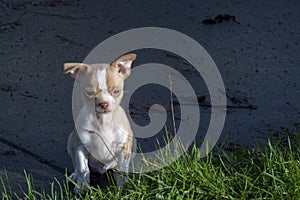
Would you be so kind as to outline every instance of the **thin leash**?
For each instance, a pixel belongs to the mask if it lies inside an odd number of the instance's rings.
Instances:
[[[99,133],[92,130],[84,129],[86,131],[91,134],[96,134],[102,141],[109,152],[113,157],[117,163],[118,165],[118,159],[113,153],[108,146],[103,138]]]
[[[109,152],[113,157],[117,163],[118,168],[119,167],[119,163],[118,159],[115,155],[111,150],[107,144],[104,139],[100,134],[101,133],[96,132],[92,130],[84,129],[86,131],[91,134],[96,134],[102,141]],[[124,134],[126,134],[128,133],[124,130],[116,123],[116,125],[120,131]],[[113,118],[114,120],[114,115]]]

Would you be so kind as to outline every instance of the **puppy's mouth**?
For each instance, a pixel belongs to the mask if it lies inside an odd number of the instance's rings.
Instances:
[[[108,108],[106,109],[99,108],[95,107],[95,110],[96,114],[104,114],[112,112],[110,111],[112,110]]]
[[[107,101],[99,101],[97,102],[96,100],[95,105],[95,110],[96,114],[103,114],[108,113],[112,111],[112,107],[110,103]]]

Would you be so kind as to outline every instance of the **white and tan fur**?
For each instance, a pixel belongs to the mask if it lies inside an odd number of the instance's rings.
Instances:
[[[79,113],[75,125],[75,129],[69,136],[67,148],[75,169],[70,177],[81,187],[85,189],[90,180],[90,167],[103,174],[107,169],[115,169],[124,172],[128,172],[129,165],[133,140],[133,133],[126,115],[120,104],[123,94],[123,89],[124,81],[130,74],[132,62],[136,59],[136,54],[127,54],[115,60],[111,65],[107,64],[97,64],[89,65],[81,63],[64,63],[64,72],[78,81],[83,94],[84,104]],[[122,185],[123,178],[119,178],[117,184]],[[78,193],[78,188],[75,187],[75,192]]]

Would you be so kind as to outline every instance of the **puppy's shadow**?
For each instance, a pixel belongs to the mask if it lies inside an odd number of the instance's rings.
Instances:
[[[116,184],[115,176],[115,172],[112,170],[107,170],[104,174],[98,173],[100,172],[92,171],[91,169],[90,174],[90,185],[93,187],[102,189],[106,189],[111,186],[115,186]],[[75,186],[75,185],[70,182],[68,182],[69,187],[70,191],[74,191],[73,190]]]
[[[93,171],[91,171],[90,176],[90,185],[96,188],[99,187],[101,189],[106,189],[106,188],[111,186],[116,185],[115,174],[116,173],[112,170],[108,170],[103,174]]]

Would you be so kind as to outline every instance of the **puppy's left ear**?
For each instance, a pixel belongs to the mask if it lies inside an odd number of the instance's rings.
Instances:
[[[87,72],[89,68],[90,67],[86,64],[82,63],[65,63],[64,66],[64,73],[66,74],[70,74],[70,76],[78,81],[80,81],[80,80]]]
[[[136,54],[132,53],[121,56],[114,61],[112,62],[111,66],[115,68],[120,76],[125,79],[130,75],[132,62],[136,59]]]

